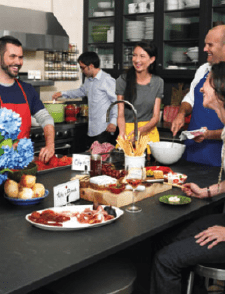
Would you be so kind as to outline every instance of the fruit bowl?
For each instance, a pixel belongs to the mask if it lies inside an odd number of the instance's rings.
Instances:
[[[11,172],[8,173],[8,178],[15,181],[19,183],[21,178],[23,174],[27,175],[31,175],[36,176],[37,172],[37,167],[36,163],[32,162],[30,162],[28,166],[25,168],[21,170],[18,170]]]

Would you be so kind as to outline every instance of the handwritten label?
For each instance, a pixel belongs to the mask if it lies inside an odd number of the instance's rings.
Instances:
[[[76,178],[75,180],[67,182],[63,184],[58,185],[54,187],[53,186],[54,200],[54,206],[63,206],[68,204],[69,203],[77,200],[80,199],[79,182],[78,178],[77,180]]]
[[[72,170],[85,171],[90,171],[90,155],[73,154],[72,163]]]

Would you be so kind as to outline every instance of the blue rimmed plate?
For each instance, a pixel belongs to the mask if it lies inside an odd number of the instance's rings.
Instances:
[[[25,199],[21,199],[9,197],[5,194],[4,195],[5,198],[13,204],[15,205],[24,206],[37,204],[41,202],[41,201],[49,195],[49,191],[47,190],[45,190],[45,194],[44,196],[39,198]]]

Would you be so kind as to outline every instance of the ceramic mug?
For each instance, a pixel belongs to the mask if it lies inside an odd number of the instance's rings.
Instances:
[[[135,3],[130,3],[128,6],[128,13],[131,14],[138,12],[137,11],[137,5],[139,4]]]
[[[139,13],[146,13],[147,11],[147,4],[149,3],[145,2],[141,2],[140,4],[139,2]]]

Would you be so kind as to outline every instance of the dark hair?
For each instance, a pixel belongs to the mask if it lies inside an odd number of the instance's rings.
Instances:
[[[220,99],[224,104],[224,108],[225,106],[225,62],[221,62],[217,64],[212,65],[211,72],[210,81],[209,79],[210,84],[213,88],[219,100]]]
[[[1,56],[5,53],[6,49],[6,45],[8,44],[12,44],[19,47],[22,47],[22,43],[17,39],[12,36],[7,35],[0,38],[0,54]]]
[[[81,62],[87,66],[90,66],[88,65],[93,64],[95,68],[99,68],[100,64],[100,60],[98,56],[95,52],[89,51],[87,52],[85,52],[81,54],[78,58],[78,62]]]
[[[126,81],[126,86],[124,94],[124,99],[130,101],[132,104],[136,98],[136,72],[134,66],[131,66],[133,67],[129,68],[126,74],[122,76]],[[143,50],[147,52],[150,57],[156,57],[157,59],[157,49],[156,45],[152,42],[139,42],[135,45],[134,49],[137,47],[141,47]],[[149,65],[148,70],[149,73],[151,74],[155,72],[155,62],[153,62],[153,63]]]

